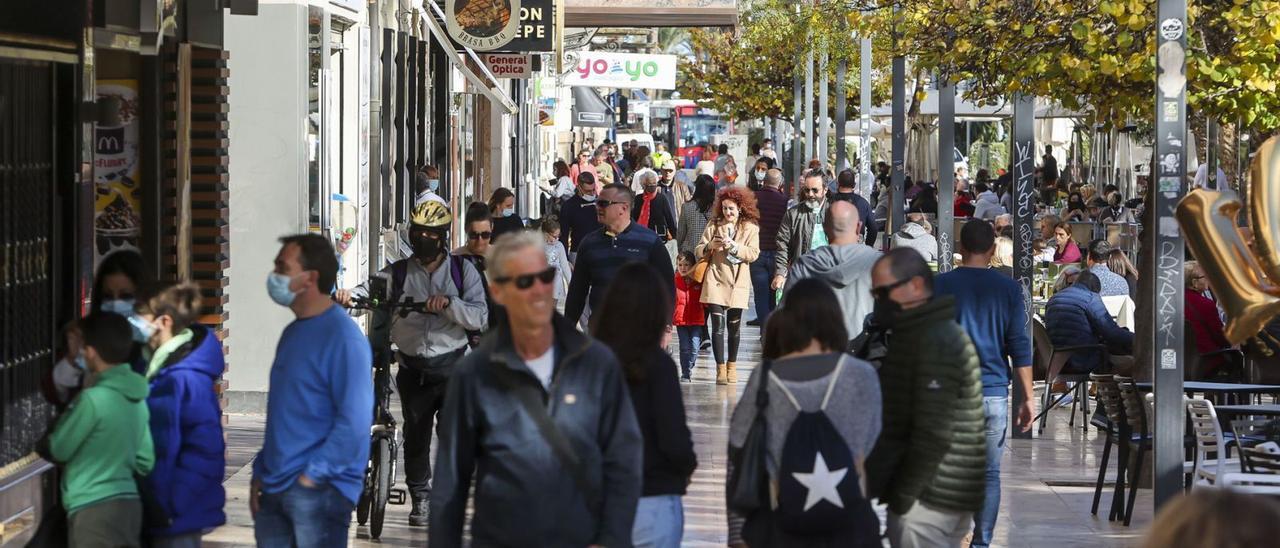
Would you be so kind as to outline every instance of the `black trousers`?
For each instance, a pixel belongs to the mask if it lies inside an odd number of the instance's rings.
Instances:
[[[740,341],[741,317],[744,309],[736,308],[728,308],[718,305],[707,305],[706,309],[710,316],[713,357],[717,365],[729,362],[736,362]],[[727,337],[728,353],[727,360],[725,360],[725,351],[726,337],[725,333],[726,323],[728,330]]]
[[[430,358],[424,358],[399,354],[400,364],[396,379],[404,419],[403,432],[404,438],[405,478],[412,500],[426,500],[429,495],[431,474],[430,449],[436,413],[442,408],[448,382],[456,363],[465,354],[465,347],[456,351]]]

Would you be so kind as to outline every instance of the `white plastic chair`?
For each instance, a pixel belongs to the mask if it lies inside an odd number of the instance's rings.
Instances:
[[[1217,479],[1234,470],[1240,470],[1240,458],[1229,458],[1228,449],[1224,441],[1224,437],[1213,404],[1205,399],[1195,398],[1187,401],[1187,411],[1190,417],[1196,442],[1195,469],[1192,480],[1192,488],[1201,485],[1212,485],[1217,483]]]
[[[1280,495],[1280,474],[1228,472],[1221,476],[1217,484],[1221,488],[1252,494]]]

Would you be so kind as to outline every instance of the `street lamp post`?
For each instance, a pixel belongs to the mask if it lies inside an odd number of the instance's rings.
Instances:
[[[1176,205],[1185,192],[1186,162],[1184,143],[1186,136],[1186,34],[1187,0],[1158,0],[1156,33],[1155,152],[1152,203],[1154,224],[1143,228],[1155,231],[1153,248],[1143,253],[1155,253],[1155,272],[1150,273],[1154,316],[1143,334],[1153,340],[1155,411],[1154,473],[1154,497],[1156,509],[1183,492],[1183,442],[1185,429],[1182,385],[1183,371],[1184,243],[1174,215]]]

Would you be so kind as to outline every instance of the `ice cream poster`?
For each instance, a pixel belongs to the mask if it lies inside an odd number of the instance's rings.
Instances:
[[[103,257],[119,249],[137,249],[141,230],[140,203],[142,190],[139,179],[139,123],[138,84],[136,80],[99,80],[96,93],[101,118],[94,127],[94,172],[95,190],[94,241],[95,265]]]

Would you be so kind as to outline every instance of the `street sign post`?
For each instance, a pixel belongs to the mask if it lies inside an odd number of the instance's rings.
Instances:
[[[1035,105],[1033,96],[1015,95],[1012,100],[1014,111],[1011,164],[1013,201],[1014,253],[1014,277],[1021,289],[1025,314],[1024,328],[1029,339],[1033,336],[1031,323],[1034,310],[1032,303],[1033,278],[1035,271],[1035,256],[1033,245],[1036,235],[1034,231],[1035,201],[1035,160],[1034,123]],[[1023,432],[1010,421],[1011,435],[1016,438],[1031,438],[1031,431]],[[1013,409],[1019,409],[1025,397],[1020,390],[1013,390]]]
[[[953,268],[954,243],[957,236],[954,229],[954,211],[953,207],[955,190],[954,167],[954,144],[955,86],[944,77],[939,81],[938,88],[939,139],[938,144],[938,208],[937,213],[938,273],[950,272]]]

